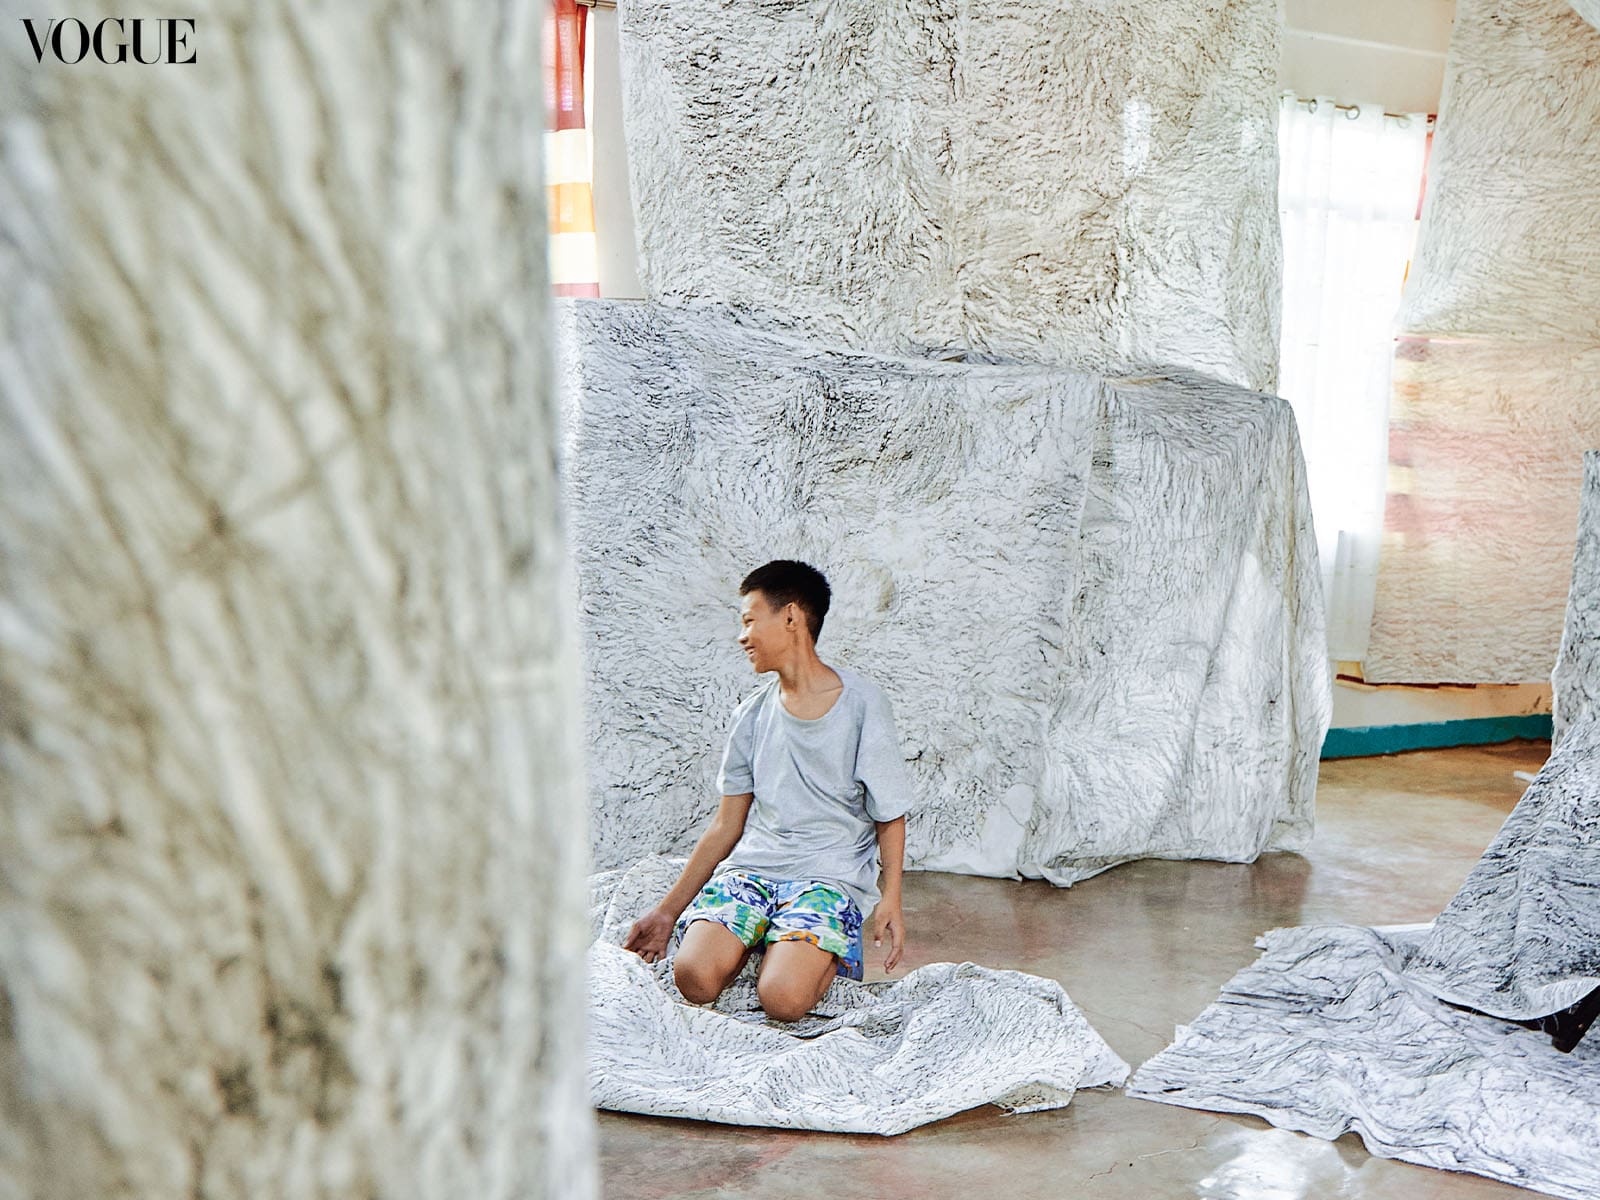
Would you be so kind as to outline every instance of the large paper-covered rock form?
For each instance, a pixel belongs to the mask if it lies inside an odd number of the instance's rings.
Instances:
[[[626,122],[642,281],[651,300],[723,302],[833,345],[918,355],[950,349],[1099,369],[1155,364],[1184,366],[1254,388],[1274,386],[1277,356],[1280,249],[1276,200],[1278,13],[1272,0],[1103,0],[854,0],[747,6],[734,21],[720,0],[623,1],[620,16]]]
[[[1600,722],[1600,450],[1586,453],[1583,489],[1565,622],[1556,666],[1552,672],[1554,744],[1559,747],[1569,729],[1589,721]]]
[[[1299,846],[1310,834],[1317,760],[1329,713],[1319,576],[1293,419],[1285,402],[1193,376],[1111,380],[1052,368],[935,363],[826,350],[745,328],[715,314],[643,304],[579,300],[560,307],[569,425],[570,510],[579,576],[596,860],[607,867],[690,848],[715,805],[715,774],[732,708],[756,683],[736,645],[738,582],[772,557],[804,558],[829,574],[835,599],[818,647],[822,658],[862,670],[888,693],[922,806],[909,821],[910,862],[924,868],[1072,883],[1122,861],[1148,856],[1251,860],[1264,849]]]
[[[1600,714],[1591,701],[1600,689],[1600,551],[1600,453],[1586,457],[1587,476],[1562,656],[1555,673],[1564,729],[1551,756],[1451,903],[1435,922],[1407,968],[1413,979],[1444,999],[1492,1015],[1516,1019],[1545,1017],[1573,1006],[1600,987],[1600,795]]]
[[[799,1022],[779,1023],[766,1018],[756,994],[756,956],[713,1006],[698,1007],[685,1002],[672,981],[673,940],[666,958],[651,966],[619,945],[629,926],[672,885],[684,862],[651,856],[631,868],[599,873],[592,879],[589,1066],[593,1102],[598,1108],[744,1125],[891,1135],[988,1103],[1021,1113],[1066,1107],[1078,1088],[1123,1084],[1129,1071],[1054,980],[968,963],[926,965],[895,981],[868,984],[837,977],[812,1013]]]
[[[595,1189],[582,1053],[585,839],[575,719],[577,660],[552,466],[557,414],[548,378],[539,146],[539,15],[525,6],[261,6],[236,0],[207,8],[185,67],[35,65],[9,4],[0,43],[0,724],[0,1196],[22,1200],[177,1200],[584,1197]],[[79,4],[84,20],[128,14]]]
[[[1218,1001],[1177,1032],[1176,1043],[1142,1065],[1127,1089],[1133,1097],[1211,1111],[1255,1114],[1277,1126],[1332,1140],[1354,1130],[1373,1154],[1445,1169],[1471,1172],[1572,1200],[1590,1200],[1600,1193],[1600,1156],[1594,1152],[1600,1124],[1600,1041],[1586,1040],[1569,1056],[1554,1049],[1547,1035],[1445,1003],[1405,971],[1423,932],[1324,926],[1277,930],[1264,937],[1262,957],[1227,983]]]
[[[1600,143],[1591,135],[1600,121],[1600,82],[1593,75],[1600,34],[1575,12],[1571,0],[1458,0],[1437,133],[1430,158],[1426,202],[1415,259],[1400,311],[1401,328],[1416,334],[1497,337],[1520,341],[1555,340],[1600,344],[1600,213],[1592,200],[1600,183]]]
[[[1545,679],[1559,642],[1583,452],[1600,444],[1600,183],[1600,32],[1580,18],[1568,0],[1461,0],[1458,6],[1416,258],[1402,307],[1390,423],[1390,482],[1366,677],[1375,681],[1521,682]]]
[[[1436,921],[1408,968],[1420,984],[1446,1000],[1497,1016],[1515,1019],[1543,1017],[1570,1007],[1600,987],[1600,811],[1600,721],[1590,720],[1572,728],[1533,782],[1454,899]]]

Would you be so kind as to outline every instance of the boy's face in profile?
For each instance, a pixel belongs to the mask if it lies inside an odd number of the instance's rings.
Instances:
[[[742,597],[740,613],[740,632],[737,640],[749,659],[755,673],[774,671],[783,652],[792,642],[794,635],[791,628],[786,626],[782,609],[773,609],[762,591],[754,590]]]

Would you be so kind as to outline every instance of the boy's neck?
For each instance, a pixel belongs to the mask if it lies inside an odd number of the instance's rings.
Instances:
[[[812,695],[834,690],[842,685],[842,679],[818,657],[813,648],[808,647],[802,651],[797,651],[792,660],[780,664],[777,668],[782,695],[795,697]]]

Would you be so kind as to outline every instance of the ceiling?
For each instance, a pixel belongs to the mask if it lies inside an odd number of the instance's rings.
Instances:
[[[1285,0],[1285,27],[1279,78],[1280,85],[1304,96],[1329,95],[1342,103],[1377,102],[1391,112],[1437,112],[1456,0]]]

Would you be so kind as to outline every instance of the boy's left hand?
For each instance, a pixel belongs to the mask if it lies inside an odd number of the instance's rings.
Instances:
[[[874,947],[881,947],[886,936],[890,939],[891,947],[884,963],[885,971],[892,972],[901,960],[906,940],[903,914],[899,903],[882,902],[878,905],[873,918]]]

